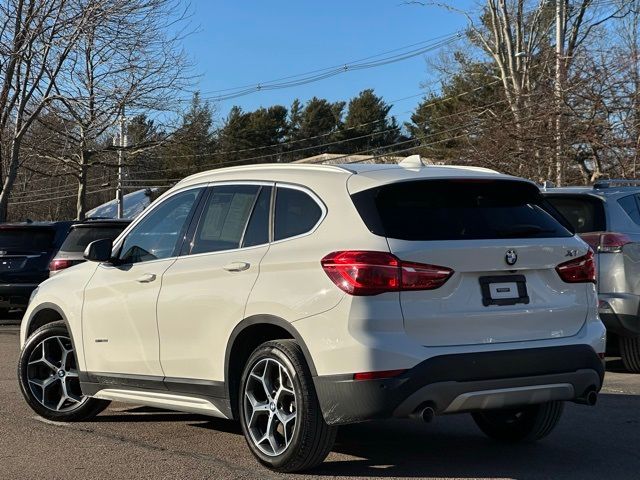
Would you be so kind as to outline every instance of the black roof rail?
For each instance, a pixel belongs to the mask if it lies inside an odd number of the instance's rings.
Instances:
[[[593,188],[596,189],[608,188],[617,187],[627,187],[640,186],[640,179],[608,179],[604,180],[601,180],[594,183]]]

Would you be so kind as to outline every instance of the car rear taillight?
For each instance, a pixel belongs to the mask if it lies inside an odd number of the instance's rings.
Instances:
[[[590,233],[581,234],[580,236],[586,243],[590,245],[593,250],[600,253],[618,253],[622,251],[622,247],[627,244],[632,242],[631,238],[622,233],[602,232],[596,232]]]
[[[596,283],[595,267],[593,251],[589,250],[587,254],[583,256],[561,264],[556,267],[556,270],[563,281],[569,283]]]
[[[344,291],[352,295],[362,296],[367,295],[375,295],[386,292],[410,290],[432,290],[440,287],[453,275],[453,270],[446,267],[402,261],[390,253],[369,251],[338,251],[325,256],[321,261],[322,267],[333,282]]]
[[[58,271],[71,267],[74,263],[70,260],[62,259],[55,259],[50,262],[49,267],[49,271],[55,272]]]

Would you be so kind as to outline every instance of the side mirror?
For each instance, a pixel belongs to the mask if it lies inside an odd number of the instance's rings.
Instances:
[[[84,252],[84,258],[87,260],[97,262],[106,262],[111,260],[112,249],[113,247],[111,239],[100,239],[89,243]]]

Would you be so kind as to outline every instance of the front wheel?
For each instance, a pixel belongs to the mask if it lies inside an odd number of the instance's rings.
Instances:
[[[80,421],[90,419],[106,408],[110,402],[91,398],[83,395],[80,388],[78,368],[73,344],[64,322],[60,321],[45,325],[34,332],[28,339],[20,355],[18,369],[18,376],[22,394],[31,408],[42,417],[58,421]]]
[[[320,464],[326,457],[334,443],[337,428],[327,425],[320,410],[310,372],[299,345],[294,340],[278,340],[264,343],[255,350],[245,365],[240,384],[239,401],[240,422],[249,447],[253,453],[261,463],[274,470],[282,472],[291,472],[307,470]]]
[[[542,404],[517,408],[475,412],[471,415],[482,432],[489,437],[499,441],[506,442],[536,441],[549,435],[559,422],[563,411],[564,403],[555,401]]]

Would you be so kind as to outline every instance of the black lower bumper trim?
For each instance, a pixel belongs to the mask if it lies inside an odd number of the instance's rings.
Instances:
[[[399,406],[417,392],[431,386],[429,390],[441,402],[446,402],[449,393],[438,394],[438,390],[462,393],[479,389],[519,387],[526,385],[543,385],[551,381],[567,383],[573,386],[574,398],[566,398],[573,401],[583,395],[585,389],[600,390],[604,376],[604,365],[594,350],[588,345],[574,345],[570,346],[485,352],[468,354],[442,355],[428,359],[397,377],[381,380],[354,381],[351,375],[323,376],[315,377],[315,385],[325,420],[330,424],[343,424],[393,416]],[[437,405],[439,412],[445,411],[448,405]]]

